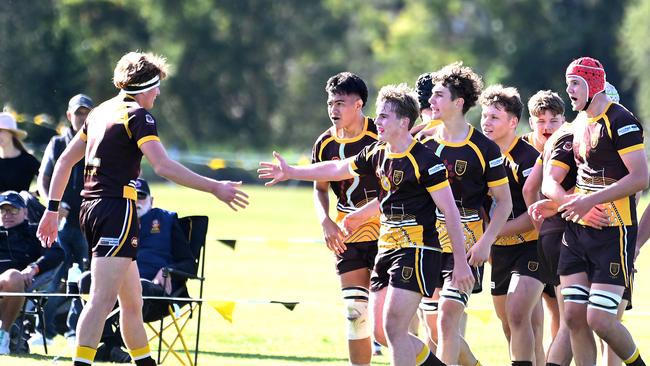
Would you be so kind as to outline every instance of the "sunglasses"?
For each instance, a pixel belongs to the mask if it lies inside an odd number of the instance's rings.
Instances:
[[[22,209],[11,206],[4,206],[0,208],[0,214],[4,215],[8,214],[13,215],[17,215],[21,210]]]

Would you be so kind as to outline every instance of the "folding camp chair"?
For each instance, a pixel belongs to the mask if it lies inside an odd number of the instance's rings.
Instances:
[[[201,317],[204,279],[205,245],[208,225],[208,216],[187,216],[179,219],[180,225],[187,237],[195,260],[194,273],[188,273],[170,268],[166,270],[170,276],[190,280],[199,280],[199,286],[198,301],[191,301],[187,287],[183,287],[168,296],[174,298],[188,298],[189,301],[167,301],[167,312],[160,318],[158,327],[153,325],[154,320],[145,324],[155,333],[149,339],[149,343],[158,338],[158,352],[157,363],[162,364],[170,354],[174,355],[182,365],[188,365],[193,366],[197,365],[200,334]],[[196,343],[194,349],[194,359],[192,360],[191,353],[183,333],[190,320],[197,311]],[[174,348],[178,340],[181,343],[185,357],[184,359]],[[166,339],[163,335],[166,330],[175,331],[171,340]],[[163,344],[167,350],[162,356]],[[164,300],[145,300],[149,301],[166,301]]]

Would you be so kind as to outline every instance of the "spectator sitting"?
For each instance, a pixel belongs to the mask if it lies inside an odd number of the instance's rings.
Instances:
[[[88,245],[80,228],[79,217],[81,198],[80,194],[84,184],[84,158],[73,166],[61,203],[59,211],[61,220],[58,236],[58,240],[65,253],[65,261],[54,276],[50,286],[45,291],[50,292],[56,292],[60,290],[61,278],[66,278],[68,269],[76,262],[83,271],[89,255]],[[66,116],[71,125],[63,134],[52,137],[45,150],[37,181],[40,197],[48,198],[50,184],[56,162],[77,132],[80,131],[88,115],[93,107],[93,102],[91,98],[83,94],[77,94],[69,100]],[[50,344],[52,340],[57,334],[55,323],[55,315],[58,309],[67,299],[62,297],[53,297],[48,300],[44,310],[46,337],[37,332],[29,341],[30,345],[42,345],[44,341]],[[70,343],[74,344],[74,338],[69,338]]]
[[[178,217],[176,213],[158,208],[152,208],[153,200],[148,183],[139,177],[136,181],[137,201],[136,207],[140,223],[140,231],[138,243],[137,265],[140,273],[143,296],[163,296],[174,292],[185,285],[185,280],[167,277],[166,268],[192,273],[194,268],[194,259],[187,239],[178,222]],[[111,326],[107,324],[104,329],[101,340],[104,344],[98,348],[96,360],[100,361],[129,362],[122,356],[129,355],[120,349],[122,341],[120,337]],[[167,303],[159,301],[145,301],[143,307],[143,318],[145,322],[156,320],[167,311]],[[86,272],[80,281],[80,289],[84,292],[88,292],[90,285],[90,273]],[[73,311],[81,311],[78,307]]]
[[[55,268],[64,258],[64,252],[56,242],[49,250],[41,246],[36,234],[37,226],[29,224],[26,218],[27,212],[25,201],[16,191],[5,191],[0,196],[0,211],[1,215],[0,238],[0,292],[23,292],[29,288],[39,287],[34,281],[47,283],[49,277],[45,273]],[[25,297],[5,297],[0,299],[0,355],[9,354],[10,328],[17,318],[25,300]]]

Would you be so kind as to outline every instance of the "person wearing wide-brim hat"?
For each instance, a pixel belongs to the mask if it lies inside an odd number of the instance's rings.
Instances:
[[[14,190],[19,192],[25,190],[29,190],[32,180],[37,176],[40,165],[39,161],[27,151],[22,142],[23,139],[27,136],[27,132],[18,128],[15,118],[9,113],[4,112],[0,114],[0,171],[4,172],[0,176],[0,191]]]

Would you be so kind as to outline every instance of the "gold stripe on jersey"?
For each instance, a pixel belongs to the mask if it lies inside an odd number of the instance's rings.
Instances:
[[[534,229],[527,232],[510,236],[504,236],[498,237],[494,245],[503,246],[508,246],[520,244],[527,242],[534,241],[538,239],[538,232]]]
[[[539,157],[538,157],[535,162],[535,165],[543,165],[543,160]]]
[[[426,188],[428,192],[434,192],[438,190],[442,189],[446,187],[449,187],[450,185],[448,180],[445,181],[440,183],[439,183],[433,186],[429,187]]]
[[[321,146],[318,153],[318,157],[319,161],[323,161],[323,152],[326,146],[332,141],[334,141],[335,137],[336,136],[330,136],[322,142]]]
[[[518,143],[519,139],[515,138],[511,144],[503,154],[506,158],[513,162],[515,162],[514,158],[510,153],[517,143]],[[517,170],[519,165],[515,163],[513,163],[510,168],[511,168],[512,174],[516,182],[519,183],[519,179],[518,177]]]
[[[150,135],[151,136],[146,136],[137,141],[137,146],[139,147],[143,144],[150,141],[160,141],[159,137],[158,136]]]
[[[80,131],[79,134],[81,140],[85,142],[87,142],[87,135],[82,131]]]
[[[345,243],[351,243],[372,241],[376,240],[379,236],[380,226],[380,222],[378,217],[374,217],[369,221],[364,223],[348,236],[344,240]],[[338,211],[336,219],[336,223],[341,223],[343,219],[348,213],[346,212]],[[368,202],[363,202],[364,204]]]
[[[551,160],[550,163],[553,166],[559,167],[567,171],[570,171],[570,167],[565,163],[561,161],[557,160]]]
[[[463,218],[461,218],[461,223],[464,240],[464,244],[466,252],[483,236],[483,220],[479,219],[475,221],[469,221],[463,222]],[[443,253],[452,253],[452,248],[446,225],[444,220],[438,219],[436,223],[436,229],[438,233],[440,245]]]
[[[376,140],[378,139],[377,135],[373,131],[368,130],[368,126],[370,122],[368,117],[364,117],[364,125],[362,131],[357,135],[353,137],[349,138],[340,138],[336,136],[336,131],[333,126],[331,131],[330,129],[331,136],[324,140],[323,141],[318,152],[318,160],[323,162],[323,152],[326,147],[330,142],[334,141],[340,144],[348,144],[356,142],[360,140],[365,136],[369,136]]]
[[[128,106],[129,105],[125,104],[121,106],[124,111],[124,113],[116,122],[116,124],[122,124],[124,127],[129,139],[132,139],[132,134],[130,130],[129,125],[130,120],[128,112]]]
[[[418,183],[420,182],[420,178],[421,176],[419,170],[419,166],[416,161],[414,156],[411,154],[410,150],[417,140],[414,140],[413,143],[409,147],[407,151],[409,151],[406,156],[410,161],[413,166],[414,172]]]
[[[478,146],[471,141],[467,141],[467,145],[471,147],[475,152],[481,164],[483,172],[485,172],[486,168],[486,164],[484,159],[483,154],[478,147]],[[473,134],[473,130],[472,128],[472,132]]]
[[[642,144],[638,144],[622,149],[618,150],[619,155],[621,155],[621,156],[631,152],[644,149],[644,145]]]
[[[123,189],[123,198],[129,199],[135,201],[137,200],[137,193],[135,188],[131,186],[124,186]]]
[[[496,181],[491,181],[487,182],[488,187],[490,187],[490,188],[506,184],[510,183],[507,177],[505,177]]]

